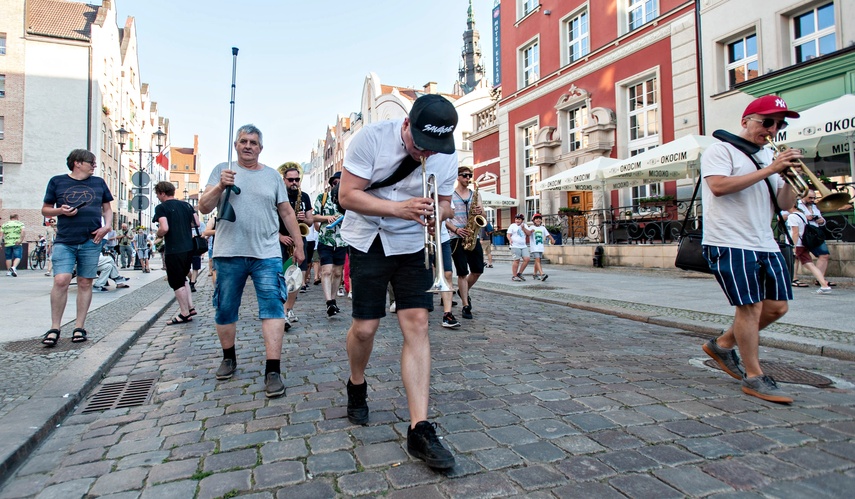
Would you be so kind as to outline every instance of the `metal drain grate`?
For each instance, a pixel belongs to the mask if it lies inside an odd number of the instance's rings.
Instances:
[[[86,407],[82,412],[88,413],[113,409],[140,406],[146,404],[149,400],[153,391],[155,379],[140,379],[125,382],[111,383],[104,384],[90,399]]]
[[[764,374],[772,376],[776,382],[809,385],[821,388],[828,387],[833,385],[833,381],[823,376],[803,370],[804,369],[795,368],[783,363],[759,361]],[[703,362],[707,366],[721,370],[716,361],[710,359]]]

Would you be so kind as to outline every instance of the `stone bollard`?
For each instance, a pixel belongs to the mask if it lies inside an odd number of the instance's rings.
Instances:
[[[593,267],[598,268],[603,268],[604,250],[603,246],[599,245],[594,249],[593,262]]]

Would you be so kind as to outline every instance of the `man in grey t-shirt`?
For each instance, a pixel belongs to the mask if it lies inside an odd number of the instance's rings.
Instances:
[[[240,188],[240,194],[231,193],[229,201],[236,214],[234,223],[223,219],[217,220],[217,234],[213,252],[217,271],[214,299],[216,329],[223,349],[224,359],[216,373],[217,380],[231,379],[236,369],[236,326],[240,301],[247,277],[252,277],[256,291],[266,353],[265,394],[269,398],[281,396],[285,390],[280,375],[280,360],[285,321],[283,304],[287,298],[287,289],[284,280],[278,234],[278,216],[284,222],[290,233],[299,233],[296,217],[290,205],[284,184],[277,171],[258,162],[258,158],[263,147],[261,131],[253,125],[244,125],[238,129],[234,145],[238,159],[236,163],[217,165],[209,178],[205,192],[199,201],[199,211],[205,215],[216,208],[224,192],[234,186]],[[304,259],[302,240],[295,241],[294,258],[298,264]]]

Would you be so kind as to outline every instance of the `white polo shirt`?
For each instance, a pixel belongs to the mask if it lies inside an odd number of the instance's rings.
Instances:
[[[408,154],[401,137],[403,119],[380,122],[366,126],[355,135],[345,154],[343,166],[350,173],[368,181],[369,185],[386,179],[393,173]],[[342,224],[341,235],[346,244],[367,253],[376,236],[380,236],[386,256],[414,253],[424,248],[423,226],[414,221],[391,217],[368,216],[349,209]],[[451,154],[435,154],[426,160],[426,171],[437,175],[440,196],[448,196],[452,194],[457,175],[458,161],[456,152]],[[418,167],[407,177],[395,184],[367,191],[371,195],[383,200],[400,201],[422,196],[422,169]]]

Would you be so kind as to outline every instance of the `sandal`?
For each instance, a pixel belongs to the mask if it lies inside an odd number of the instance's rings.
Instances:
[[[792,286],[801,288],[804,287],[809,287],[809,285],[800,281],[799,279],[794,279],[792,282]]]
[[[192,317],[190,315],[186,316],[182,315],[180,313],[165,323],[168,325],[184,324],[192,321]]]
[[[195,307],[191,307],[187,316],[188,317],[196,316],[197,314]]]
[[[48,347],[54,347],[57,343],[61,333],[60,329],[49,329],[43,336],[42,344]]]
[[[828,287],[833,287],[837,286],[837,283],[829,281],[827,281],[828,285]],[[815,284],[816,286],[820,286],[820,285],[819,281],[815,280]]]
[[[75,328],[73,331],[71,341],[74,343],[86,342],[88,334],[86,330],[82,328]]]

